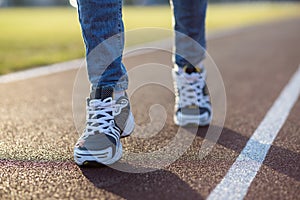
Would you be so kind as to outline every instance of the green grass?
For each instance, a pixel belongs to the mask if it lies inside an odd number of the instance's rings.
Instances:
[[[226,4],[221,6],[219,5],[211,5],[208,10],[207,17],[207,27],[209,31],[215,31],[226,28],[243,26],[247,26],[281,19],[285,19],[295,17],[300,17],[300,3],[254,3],[250,4],[243,3],[239,4]]]
[[[12,9],[0,9],[0,74],[3,74],[32,67],[79,58],[84,56],[84,51],[80,28],[77,19],[77,14],[76,9],[70,8],[16,8]],[[257,4],[241,4],[209,5],[207,20],[207,26],[208,32],[222,29],[259,23],[267,21],[299,16],[300,4],[280,4],[261,3]],[[166,6],[161,7],[124,7],[124,18],[126,30],[129,30],[146,27],[155,27],[167,29],[171,29],[172,15],[171,9]],[[163,31],[156,34],[152,34],[147,31],[137,31],[132,33],[128,33],[128,39],[126,45],[130,45],[151,40],[155,40],[169,35],[169,31]]]
[[[80,30],[76,20],[76,11],[73,9],[56,8],[46,9],[35,9],[29,8],[19,9],[5,9],[0,11],[0,25],[1,29],[0,38],[0,73],[5,73],[22,69],[61,61],[81,57],[83,56],[82,43],[80,34]]]

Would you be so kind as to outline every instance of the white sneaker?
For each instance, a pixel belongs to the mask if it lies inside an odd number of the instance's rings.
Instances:
[[[103,89],[100,88],[98,92],[99,96],[95,99],[95,96],[91,98],[87,99],[87,109],[86,128],[74,147],[74,160],[79,165],[87,164],[90,162],[96,162],[102,164],[109,165],[118,161],[122,156],[122,145],[120,139],[122,137],[129,136],[134,128],[134,119],[130,109],[130,104],[126,95],[121,97],[117,100],[113,100],[113,88]]]
[[[190,124],[195,124],[200,126],[204,126],[208,125],[211,121],[212,117],[212,110],[211,106],[210,99],[206,85],[206,72],[204,68],[199,68],[189,64],[184,66],[183,70],[178,72],[178,71],[173,70],[173,76],[176,96],[174,120],[175,124],[180,126],[184,126]]]

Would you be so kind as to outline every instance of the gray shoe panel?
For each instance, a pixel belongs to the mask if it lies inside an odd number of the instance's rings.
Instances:
[[[120,113],[121,114],[115,115],[114,119],[115,119],[116,126],[117,125],[121,130],[122,133],[124,129],[125,129],[127,120],[129,116],[130,112],[130,103],[128,97],[126,96],[128,95],[120,97],[117,101],[116,104],[121,104],[125,102],[127,102],[127,103],[126,107],[122,108],[120,109],[122,109]]]
[[[92,135],[86,136],[88,137],[84,139],[83,150],[87,150],[94,151],[106,149],[109,147],[113,147],[113,149],[114,149],[116,145],[116,141],[111,137],[107,135],[103,134],[94,134],[96,135]]]

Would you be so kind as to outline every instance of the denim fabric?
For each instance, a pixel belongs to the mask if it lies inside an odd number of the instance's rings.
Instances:
[[[122,55],[124,47],[124,28],[122,18],[122,0],[77,0],[78,6],[79,19],[86,48],[86,56],[88,73],[89,79],[93,88],[100,87],[114,87],[116,91],[122,90],[126,90],[128,86],[128,79],[125,67],[122,62]],[[175,37],[175,62],[179,67],[183,67],[188,61],[192,64],[196,65],[203,60],[205,52],[205,20],[207,0],[173,0],[171,4],[174,12],[174,28],[176,32]]]
[[[115,87],[115,90],[125,90],[128,86],[128,79],[125,66],[122,63],[122,55],[124,47],[124,27],[122,19],[122,0],[77,0],[78,6],[79,19],[86,48],[86,56],[88,73],[89,79],[93,88],[98,87],[111,86]]]
[[[187,64],[190,63],[195,66],[199,64],[203,60],[205,56],[206,43],[205,34],[205,21],[207,4],[207,0],[173,0],[171,3],[173,11],[174,16],[175,42],[175,62],[178,67],[182,67]]]

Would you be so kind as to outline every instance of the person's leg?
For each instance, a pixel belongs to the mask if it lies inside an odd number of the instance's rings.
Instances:
[[[205,57],[206,40],[205,35],[205,20],[206,16],[207,0],[173,0],[171,2],[174,14],[174,18],[175,40],[175,62],[178,67],[182,67],[189,62],[195,66],[199,64]]]
[[[77,0],[79,17],[86,49],[87,70],[91,84],[91,91],[90,96],[87,100],[87,110],[86,127],[74,148],[74,160],[78,165],[82,165],[87,162],[97,162],[103,164],[112,164],[120,159],[122,155],[122,145],[119,137],[127,136],[133,131],[134,125],[134,119],[130,109],[130,105],[129,100],[124,90],[126,90],[128,85],[128,79],[125,67],[122,63],[122,56],[124,45],[124,38],[123,34],[124,30],[122,19],[122,0]]]
[[[205,37],[205,21],[207,4],[207,0],[173,0],[172,3],[174,13],[175,45],[175,49],[173,77],[175,81],[176,101],[175,105],[174,122],[178,125],[197,124],[203,126],[209,124],[212,116],[211,111],[211,107],[209,95],[206,88],[205,77],[206,79],[206,73],[205,69],[201,63],[205,57],[206,42]]]
[[[89,79],[93,88],[108,86],[113,86],[115,90],[126,90],[128,82],[125,68],[122,62],[122,55],[124,47],[124,28],[122,18],[122,0],[77,0],[78,4],[78,8],[79,18],[82,30],[82,33],[86,48],[86,53],[87,67]]]

